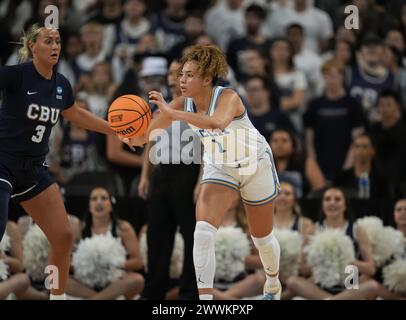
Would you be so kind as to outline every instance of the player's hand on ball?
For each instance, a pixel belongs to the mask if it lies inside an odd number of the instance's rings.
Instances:
[[[167,116],[171,118],[173,118],[174,114],[174,110],[170,108],[160,92],[156,91],[150,91],[149,94],[149,102],[157,105],[160,111]]]
[[[124,143],[128,145],[134,152],[135,150],[134,146],[135,147],[140,147],[144,145],[146,143],[143,136],[127,138],[128,137],[123,137],[118,135],[119,139]]]

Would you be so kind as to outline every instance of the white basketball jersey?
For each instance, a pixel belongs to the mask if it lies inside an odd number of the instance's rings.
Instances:
[[[225,129],[221,130],[201,129],[189,123],[190,126],[201,140],[204,148],[203,159],[205,163],[215,164],[219,164],[232,167],[239,167],[245,163],[249,163],[257,158],[267,150],[267,143],[265,139],[252,124],[248,117],[246,110],[239,116],[235,117]],[[222,92],[225,88],[220,86],[214,87],[207,115],[213,116],[217,106],[217,102]],[[186,112],[196,112],[196,108],[192,98],[185,98],[185,103],[184,107]]]

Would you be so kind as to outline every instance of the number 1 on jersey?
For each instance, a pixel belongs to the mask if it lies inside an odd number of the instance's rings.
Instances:
[[[46,127],[42,125],[38,125],[35,129],[36,130],[36,134],[33,135],[31,139],[32,141],[36,143],[40,143],[42,141],[44,133],[45,133]]]

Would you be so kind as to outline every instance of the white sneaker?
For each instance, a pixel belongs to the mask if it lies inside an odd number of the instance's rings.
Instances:
[[[278,278],[278,284],[275,288],[275,286],[271,287],[267,285],[267,281],[264,286],[264,290],[262,300],[280,300],[282,291],[282,287],[280,282]]]

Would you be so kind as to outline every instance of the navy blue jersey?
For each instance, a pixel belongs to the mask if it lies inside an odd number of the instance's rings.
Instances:
[[[304,124],[306,128],[310,128],[314,130],[314,141],[317,160],[323,172],[327,179],[332,180],[340,173],[346,157],[347,153],[352,141],[352,130],[363,126],[365,122],[362,107],[356,100],[348,95],[346,95],[336,100],[332,100],[324,96],[315,99],[309,103],[306,113],[304,115]]]
[[[0,89],[3,93],[3,102],[0,112],[0,153],[5,153],[14,156],[28,158],[32,157],[36,158],[47,155],[49,149],[48,144],[52,127],[56,124],[62,111],[74,105],[74,100],[71,86],[67,79],[62,75],[54,71],[51,79],[48,80],[39,74],[32,61],[18,65],[0,68]]]
[[[394,76],[389,70],[384,77],[375,77],[366,73],[356,64],[351,67],[351,78],[349,84],[348,84],[350,96],[356,99],[362,106],[364,111],[368,114],[372,111],[373,107],[376,105],[379,95],[382,90],[388,89],[392,89],[394,86]]]

